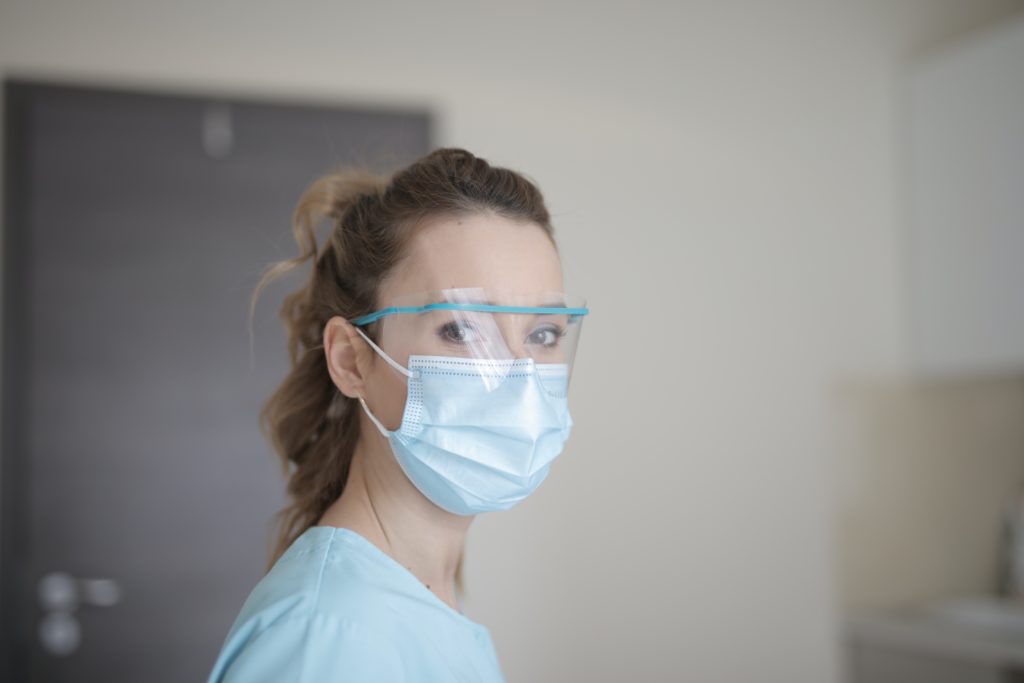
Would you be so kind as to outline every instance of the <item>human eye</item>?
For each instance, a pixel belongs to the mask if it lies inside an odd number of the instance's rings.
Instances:
[[[454,321],[454,320],[441,325],[437,330],[437,335],[444,341],[448,343],[459,344],[464,344],[476,341],[476,337],[477,331],[474,325],[465,323],[464,321]]]
[[[557,325],[548,325],[535,329],[528,338],[527,343],[541,345],[545,347],[550,348],[558,344],[559,339],[566,334],[566,330]]]

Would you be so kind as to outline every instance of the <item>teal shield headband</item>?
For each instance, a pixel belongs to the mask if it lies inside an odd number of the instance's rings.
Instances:
[[[589,309],[585,307],[514,306],[504,305],[441,302],[415,306],[392,306],[361,316],[350,321],[353,325],[360,326],[371,323],[383,317],[396,314],[411,313],[419,313],[434,310],[476,311],[481,312],[556,315],[560,314],[569,316],[571,322],[577,322],[580,317],[589,313]]]

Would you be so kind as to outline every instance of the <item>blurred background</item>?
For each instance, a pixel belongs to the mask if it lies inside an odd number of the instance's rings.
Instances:
[[[298,253],[290,233],[291,210],[306,184],[335,164],[357,164],[389,172],[439,145],[457,145],[536,180],[552,212],[569,288],[589,301],[571,393],[574,435],[545,485],[513,512],[477,518],[467,540],[465,612],[491,630],[508,681],[880,682],[1019,681],[1024,670],[1024,46],[1024,2],[1004,0],[471,3],[0,1],[0,72],[4,79],[3,412],[0,478],[2,681],[181,681],[204,679],[242,602],[263,573],[272,514],[284,504],[284,477],[257,429],[256,412],[287,369],[277,305],[306,274],[280,281],[261,297],[249,338],[247,299],[266,263]]]

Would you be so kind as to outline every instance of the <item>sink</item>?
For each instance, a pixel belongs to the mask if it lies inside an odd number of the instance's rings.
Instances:
[[[959,625],[992,632],[997,632],[1010,636],[1024,638],[1024,601],[1014,601],[994,596],[975,596],[949,600],[926,607],[923,613],[940,620]]]

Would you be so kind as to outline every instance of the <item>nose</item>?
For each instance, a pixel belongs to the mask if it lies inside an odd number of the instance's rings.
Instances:
[[[515,319],[523,317],[512,314],[499,314],[495,316],[497,325],[501,335],[501,339],[508,358],[521,359],[533,357],[526,345],[526,333],[524,326],[527,321]]]

